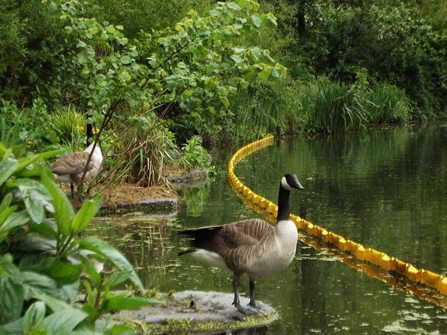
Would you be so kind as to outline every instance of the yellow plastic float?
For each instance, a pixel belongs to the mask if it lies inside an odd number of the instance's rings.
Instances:
[[[317,237],[324,242],[335,246],[342,251],[349,253],[362,262],[368,262],[390,273],[396,273],[415,283],[425,285],[436,290],[443,295],[447,295],[447,277],[424,269],[417,269],[412,265],[390,256],[382,252],[369,248],[365,248],[360,244],[350,240],[347,240],[343,237],[311,223],[295,215],[291,215],[291,219],[295,222],[297,228],[304,231],[311,236]],[[243,147],[236,152],[231,159],[228,165],[228,171],[229,181],[232,187],[243,202],[272,222],[276,222],[277,209],[277,205],[270,201],[256,194],[239,180],[234,172],[236,165],[245,157],[258,150],[274,143],[274,136],[272,135]]]

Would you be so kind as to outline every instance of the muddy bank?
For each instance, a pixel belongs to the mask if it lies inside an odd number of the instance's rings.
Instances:
[[[110,187],[100,192],[103,196],[103,203],[99,215],[122,214],[132,212],[142,212],[148,214],[162,214],[166,216],[172,216],[177,214],[181,202],[181,198],[178,193],[183,188],[190,188],[200,186],[208,181],[208,170],[190,170],[170,167],[165,169],[164,173],[167,181],[167,186],[158,186],[142,187],[137,185],[126,183],[121,183]],[[59,185],[66,194],[70,194],[70,187],[67,185]],[[72,200],[72,204],[74,208],[80,208],[83,203]]]

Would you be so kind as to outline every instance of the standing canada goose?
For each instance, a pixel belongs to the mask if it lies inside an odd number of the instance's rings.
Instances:
[[[100,147],[96,142],[92,142],[85,151],[71,153],[61,157],[53,163],[48,166],[52,171],[55,177],[56,181],[69,183],[71,184],[72,198],[74,195],[74,188],[73,184],[79,184],[79,183],[86,169],[84,181],[92,180],[98,173],[102,163],[103,157]],[[88,161],[89,155],[93,150],[93,153],[89,162]]]
[[[256,311],[241,306],[238,291],[239,279],[246,274],[249,278],[250,290],[250,299],[249,306],[256,308],[255,293],[255,280],[260,277],[270,275],[280,271],[288,266],[292,261],[295,255],[298,236],[298,232],[295,223],[290,219],[289,202],[289,196],[292,188],[303,190],[295,174],[286,174],[281,180],[279,189],[278,204],[278,215],[275,227],[260,219],[250,219],[219,226],[212,226],[178,232],[192,238],[189,242],[194,249],[181,252],[177,255],[185,255],[209,265],[233,272],[234,276],[233,286],[234,292],[234,305],[242,313],[248,315],[256,314]]]

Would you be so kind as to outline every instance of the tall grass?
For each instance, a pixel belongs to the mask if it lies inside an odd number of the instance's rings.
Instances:
[[[371,117],[369,121],[374,124],[381,124],[395,122],[404,122],[411,119],[410,110],[410,102],[403,91],[392,85],[384,85],[374,88],[376,89],[371,90],[365,94],[365,109]]]
[[[164,182],[162,172],[162,168],[171,154],[175,145],[173,135],[162,123],[153,112],[149,111],[136,116],[128,115],[132,112],[125,110],[121,112],[127,117],[123,118],[121,116],[114,118],[110,125],[109,133],[112,138],[116,139],[110,148],[109,153],[109,159],[106,167],[108,174],[105,178],[112,182],[127,182],[144,186],[160,185]]]
[[[332,82],[326,79],[322,79],[315,82],[309,83],[300,88],[299,98],[301,103],[303,117],[305,120],[305,129],[309,132],[315,132],[334,133],[360,131],[371,124],[379,124],[395,122],[406,121],[410,119],[410,106],[405,94],[394,86],[384,85],[371,89],[362,85],[349,85]]]
[[[233,140],[255,140],[269,134],[276,133],[278,126],[282,132],[286,132],[290,134],[294,134],[302,130],[303,122],[301,118],[301,114],[296,112],[300,109],[300,103],[296,93],[296,85],[291,79],[280,81],[260,82],[256,83],[246,91],[239,91],[237,96],[231,101],[235,107],[234,114],[231,120],[231,124],[226,125],[234,132]]]
[[[84,114],[79,111],[73,106],[68,106],[67,108],[63,108],[59,109],[52,113],[52,121],[55,129],[61,141],[65,144],[70,147],[75,151],[82,149],[84,149],[85,143],[80,142],[85,141],[86,127],[87,122]]]
[[[241,90],[233,100],[232,104],[234,106],[234,113],[231,118],[231,124],[227,125],[234,133],[233,140],[255,140],[275,131],[279,118],[280,111],[277,94],[270,85],[262,83],[258,83],[248,90]]]

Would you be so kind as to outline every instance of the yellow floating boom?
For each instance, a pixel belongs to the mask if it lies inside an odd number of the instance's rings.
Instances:
[[[435,289],[444,295],[447,295],[447,277],[424,269],[417,269],[412,265],[390,256],[384,253],[370,248],[366,248],[362,245],[351,240],[347,240],[343,237],[311,223],[295,215],[291,215],[291,218],[295,223],[298,229],[305,231],[309,235],[317,237],[326,243],[332,244],[342,251],[347,252],[355,256],[358,260],[368,262],[377,266],[386,271],[397,273],[416,283],[422,284]],[[241,182],[234,173],[234,169],[241,160],[252,153],[262,148],[270,145],[274,143],[274,136],[272,135],[244,146],[235,153],[228,164],[228,173],[230,184],[242,201],[254,210],[262,215],[271,222],[276,222],[277,210],[277,205],[255,193]]]

